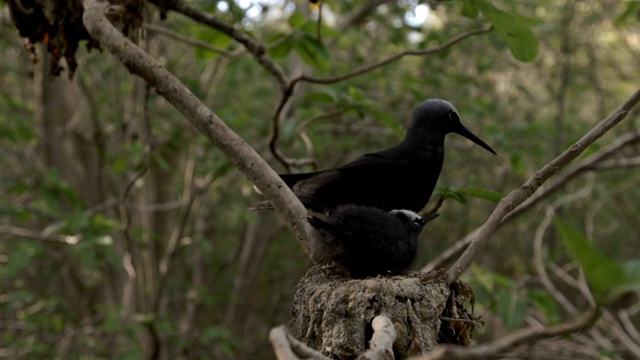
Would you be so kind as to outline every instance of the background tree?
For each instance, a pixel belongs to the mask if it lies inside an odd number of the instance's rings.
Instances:
[[[40,62],[31,64],[4,6],[0,39],[3,52],[0,130],[2,153],[0,232],[2,355],[10,358],[93,357],[230,358],[273,357],[266,338],[269,328],[288,321],[293,287],[311,263],[275,214],[247,213],[246,208],[256,199],[251,186],[222,153],[210,145],[174,108],[105,52],[78,50],[75,57],[79,65],[71,82],[68,70],[52,79],[49,56],[56,58],[55,37],[36,52]],[[637,88],[639,42],[637,2],[504,2],[474,1],[446,2],[336,1],[323,4],[321,13],[302,2],[157,2],[145,5],[143,30],[132,32],[139,45],[160,62],[279,171],[334,167],[364,152],[380,149],[396,142],[412,108],[427,97],[447,98],[457,106],[468,126],[484,137],[499,152],[499,159],[478,152],[460,139],[450,138],[439,194],[459,201],[445,201],[430,228],[417,267],[427,263],[485,221],[495,204],[469,195],[489,196],[475,187],[507,194],[597,123]],[[476,291],[476,312],[489,322],[477,341],[490,341],[526,324],[556,324],[577,314],[592,301],[579,270],[550,226],[552,212],[596,241],[598,247],[616,261],[637,259],[637,153],[638,117],[630,116],[587,152],[561,181],[513,221],[506,221],[488,244],[484,254],[464,277]],[[640,357],[637,305],[624,305],[604,315],[594,329],[567,340],[557,340],[539,348],[514,349],[534,354],[560,347],[579,356]],[[414,51],[373,69],[367,67],[408,50]],[[540,45],[537,57],[533,51],[528,28],[536,34]],[[478,35],[444,46],[464,33]],[[355,69],[371,70],[349,77]],[[491,23],[495,30],[482,35]]]

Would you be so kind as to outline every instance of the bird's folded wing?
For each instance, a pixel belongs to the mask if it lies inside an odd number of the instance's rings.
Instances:
[[[330,186],[339,186],[347,183],[355,185],[364,181],[371,181],[371,177],[377,177],[394,172],[398,169],[399,163],[386,158],[375,155],[365,155],[352,162],[345,165],[341,168],[319,172],[312,176],[298,182],[294,184],[293,188],[295,193],[299,195],[307,194],[314,195],[317,190]]]

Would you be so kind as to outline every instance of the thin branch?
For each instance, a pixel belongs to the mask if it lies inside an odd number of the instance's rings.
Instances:
[[[227,158],[266,196],[302,245],[305,253],[310,254],[306,234],[310,227],[306,220],[306,209],[267,163],[256,153],[254,149],[236,134],[215,114],[208,108],[173,75],[149,55],[117,31],[104,15],[107,4],[94,0],[84,0],[85,11],[83,17],[83,23],[93,38],[97,40],[127,67],[129,71],[140,76],[190,121],[195,128],[224,153]]]
[[[390,319],[384,315],[377,315],[372,321],[373,334],[370,342],[369,349],[359,356],[358,356],[357,360],[394,360],[393,345],[397,337],[396,329]]]
[[[575,332],[593,325],[599,316],[599,310],[595,308],[586,314],[569,322],[549,327],[531,327],[518,330],[508,334],[496,341],[486,344],[470,347],[464,347],[445,345],[441,346],[433,352],[417,357],[411,358],[414,360],[434,360],[445,359],[450,360],[463,359],[467,360],[476,359],[488,359],[495,358],[504,353],[520,345],[534,342],[541,339],[554,337]]]
[[[272,60],[266,54],[266,48],[245,33],[237,29],[231,25],[221,21],[210,14],[189,6],[182,0],[168,2],[168,9],[185,15],[193,20],[211,27],[226,34],[240,43],[251,53],[259,64],[276,78],[282,89],[286,86],[288,81],[286,76],[280,66]],[[150,1],[154,3],[158,0]]]
[[[640,334],[634,325],[631,319],[628,311],[623,309],[618,309],[615,314],[617,319],[628,334],[631,339],[638,344],[640,344]]]
[[[603,160],[616,153],[627,146],[640,142],[640,132],[630,132],[618,137],[618,138],[605,147],[589,156],[567,171],[557,177],[539,190],[536,194],[532,196],[516,208],[504,218],[503,222],[509,221],[518,216],[531,207],[536,204],[543,198],[559,189],[569,181],[585,171],[597,169],[597,164]]]
[[[325,78],[314,77],[303,74],[291,80],[289,87],[291,87],[298,82],[306,82],[318,84],[330,84],[343,81],[372,71],[396,61],[406,56],[422,56],[431,55],[443,51],[460,42],[470,37],[487,33],[493,30],[493,26],[490,26],[485,28],[468,31],[455,36],[441,44],[430,48],[421,50],[415,49],[405,50],[389,57],[377,63],[364,66],[345,74],[333,77]]]
[[[309,347],[302,342],[296,339],[290,334],[285,326],[283,325],[272,329],[269,334],[269,339],[272,344],[277,360],[297,360],[302,359],[328,360],[331,359],[316,350]]]
[[[633,338],[625,331],[623,326],[607,309],[603,309],[602,313],[603,319],[608,322],[610,326],[608,328],[613,334],[624,346],[636,359],[640,359],[640,343],[635,342]]]
[[[624,168],[631,168],[640,166],[640,155],[635,157],[627,158],[613,159],[601,162],[602,163],[595,164],[593,168],[597,170],[604,170]]]
[[[269,334],[269,339],[272,344],[277,360],[294,360],[305,359],[328,360],[330,359],[320,352],[308,346],[291,335],[286,327],[282,325],[271,330]],[[369,349],[356,358],[359,360],[394,360],[393,345],[397,337],[397,333],[393,324],[387,316],[383,315],[378,315],[372,321],[373,334],[369,344]]]
[[[295,87],[299,82],[305,82],[319,84],[330,84],[343,81],[372,71],[396,61],[406,56],[422,56],[431,55],[443,51],[467,38],[492,31],[493,27],[490,26],[486,28],[468,31],[455,36],[441,44],[428,49],[420,50],[415,49],[402,51],[392,56],[377,63],[367,65],[342,75],[326,78],[319,78],[303,74],[288,81],[282,89],[282,95],[274,111],[272,118],[272,127],[271,138],[269,142],[270,150],[276,159],[281,163],[289,170],[292,163],[292,160],[286,158],[278,149],[277,144],[279,139],[280,127],[282,112],[288,102],[293,95]]]
[[[370,0],[365,2],[362,6],[350,13],[349,16],[344,19],[338,27],[343,30],[351,26],[356,25],[360,23],[374,10],[379,6],[383,4],[395,1],[396,0]]]
[[[440,320],[443,320],[451,322],[458,322],[470,324],[474,326],[475,327],[480,328],[484,327],[484,325],[476,321],[470,319],[460,318],[454,318],[442,316],[439,316]]]
[[[627,116],[629,112],[640,100],[640,89],[634,93],[621,105],[580,139],[561,154],[538,171],[520,187],[514,190],[506,197],[501,200],[489,218],[480,229],[477,236],[473,238],[468,247],[461,256],[445,274],[448,283],[455,281],[470,265],[478,255],[490,236],[494,233],[506,216],[527,199],[547,180],[576,158],[593,143]]]
[[[226,57],[233,57],[237,56],[241,54],[245,51],[244,48],[240,48],[234,51],[228,51],[228,50],[212,46],[208,43],[204,41],[193,39],[175,32],[165,27],[147,23],[145,23],[143,27],[149,31],[154,32],[185,43],[191,45],[199,47],[212,52],[218,53]]]
[[[70,235],[66,235],[52,234],[45,231],[41,232],[31,230],[10,225],[0,225],[0,235],[7,234],[15,236],[29,239],[45,241],[59,243],[63,244],[72,245],[76,244],[83,239],[82,234]]]
[[[526,211],[530,209],[540,201],[561,188],[567,183],[583,172],[591,169],[598,170],[597,166],[598,162],[621,150],[625,147],[640,141],[640,133],[634,132],[624,134],[616,139],[608,145],[583,160],[565,172],[559,175],[537,190],[535,194],[528,199],[506,216],[500,223],[499,227],[512,220]],[[428,272],[441,267],[459,255],[463,250],[467,248],[471,241],[479,232],[482,227],[478,227],[446,250],[442,252],[420,270],[424,272]]]

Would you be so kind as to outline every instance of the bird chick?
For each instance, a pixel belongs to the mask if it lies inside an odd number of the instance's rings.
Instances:
[[[309,222],[316,231],[311,237],[310,249],[312,258],[318,263],[334,263],[347,272],[353,278],[361,278],[379,275],[392,275],[404,273],[408,270],[416,256],[418,236],[426,223],[436,218],[438,214],[422,217],[410,210],[393,210],[388,212],[372,207],[366,207],[349,204],[337,207],[322,218],[318,215],[309,217]]]
[[[453,132],[465,137],[489,151],[495,154],[493,149],[462,125],[458,112],[451,103],[440,99],[429,99],[420,104],[414,111],[404,140],[396,146],[374,153],[366,154],[339,168],[309,173],[287,174],[279,175],[307,208],[317,212],[324,212],[343,204],[352,204],[375,207],[387,211],[395,209],[406,209],[418,212],[427,204],[438,180],[444,159],[444,143],[446,135]],[[255,205],[251,210],[262,210],[271,208],[267,201]]]

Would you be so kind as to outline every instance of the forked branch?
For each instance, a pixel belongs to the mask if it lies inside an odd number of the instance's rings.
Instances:
[[[640,89],[634,93],[622,104],[581,138],[561,154],[543,167],[538,171],[520,187],[514,190],[507,196],[501,200],[487,221],[482,225],[477,234],[471,241],[468,247],[452,267],[448,269],[445,275],[448,282],[452,283],[466,270],[478,255],[490,236],[494,233],[506,216],[526,200],[531,197],[542,184],[576,158],[593,143],[627,116],[630,110],[634,108],[640,101]]]

